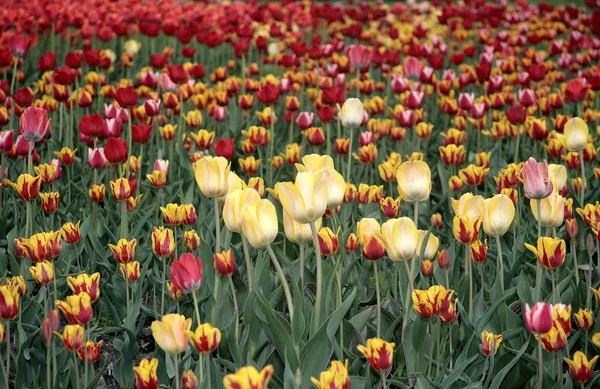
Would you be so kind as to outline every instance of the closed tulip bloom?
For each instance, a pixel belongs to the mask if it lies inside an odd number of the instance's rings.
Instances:
[[[27,201],[34,201],[38,197],[42,180],[40,176],[35,177],[31,175],[27,174],[21,174],[18,178],[16,184],[8,180],[8,184],[18,193],[22,200]]]
[[[564,331],[567,337],[572,333],[571,318],[571,307],[564,304],[555,304],[553,308],[552,314],[554,323],[560,326]]]
[[[230,164],[226,158],[220,157],[205,156],[193,164],[194,173],[196,181],[200,189],[205,196],[210,198],[225,195],[228,190],[228,176],[230,168]]]
[[[419,238],[417,228],[412,220],[406,217],[395,219],[391,219],[382,224],[381,229],[381,236],[385,245],[386,252],[392,261],[404,261],[409,259],[414,255],[418,245]],[[359,227],[363,227],[359,232],[359,240],[361,233],[365,234],[365,228],[359,224]]]
[[[344,128],[354,129],[360,126],[363,120],[364,116],[364,110],[362,102],[356,98],[348,98],[344,103],[340,111],[339,116],[341,121]]]
[[[172,256],[175,251],[175,244],[174,235],[172,230],[161,226],[158,227],[154,227],[154,230],[152,234],[152,245],[153,251],[158,257],[165,258]]]
[[[50,283],[54,281],[54,267],[52,263],[48,261],[42,261],[44,262],[39,262],[34,265],[36,266],[31,266],[30,269],[32,276],[39,285],[45,285]]]
[[[448,270],[449,269],[451,265],[451,261],[450,256],[447,250],[445,249],[444,249],[438,252],[438,264],[440,268],[444,270]]]
[[[368,236],[377,235],[381,234],[381,228],[378,221],[372,218],[363,218],[357,222],[357,232],[356,234],[358,238],[358,242],[361,246],[365,244],[365,240]]]
[[[288,182],[280,183],[278,190],[280,200],[284,209],[299,223],[309,223],[321,218],[327,208],[328,202],[328,178],[327,171],[323,171],[317,174],[306,172],[301,172],[297,174],[295,183]]]
[[[566,122],[564,129],[564,142],[565,146],[569,151],[576,152],[580,152],[584,149],[586,145],[589,132],[588,126],[586,122],[582,119],[578,117],[574,117]]]
[[[153,170],[152,174],[147,174],[146,177],[155,188],[161,188],[166,186],[167,182],[167,176],[166,172],[157,170]]]
[[[77,324],[71,324],[65,326],[63,330],[63,334],[56,332],[54,334],[60,337],[67,351],[75,352],[80,349],[83,345],[84,341],[84,326]]]
[[[181,205],[171,203],[164,207],[160,208],[163,214],[166,223],[174,227],[181,225],[183,222],[185,217],[184,210]]]
[[[273,365],[268,365],[259,372],[255,367],[251,366],[242,367],[233,374],[227,374],[223,379],[223,385],[224,389],[266,389],[270,379],[274,371]]]
[[[184,233],[184,242],[188,250],[192,251],[196,250],[200,247],[201,243],[200,237],[199,237],[198,233],[194,230],[189,230]]]
[[[99,185],[93,184],[88,193],[90,198],[93,202],[99,203],[103,202],[105,197],[106,191],[104,184]]]
[[[395,199],[391,197],[385,197],[387,198],[382,198],[379,202],[381,212],[388,218],[394,218],[398,215],[400,208],[400,198]]]
[[[214,254],[214,266],[217,271],[223,276],[231,276],[236,270],[236,263],[231,248],[229,250]]]
[[[554,191],[561,191],[564,187],[566,183],[567,177],[567,171],[565,165],[552,164],[548,164],[548,179],[552,182]]]
[[[499,348],[503,338],[504,337],[500,334],[497,335],[487,331],[483,331],[481,335],[482,340],[481,347],[482,352],[485,356],[489,356],[492,352],[496,355],[498,348]]]
[[[297,172],[309,172],[314,175],[318,175],[325,170],[328,183],[328,197],[327,208],[332,209],[343,203],[346,187],[346,183],[342,175],[335,170],[334,163],[332,157],[328,155],[323,156],[316,154],[302,156],[302,164],[296,164]]]
[[[136,238],[129,241],[125,239],[120,239],[116,245],[109,244],[109,248],[111,249],[114,259],[119,263],[127,263],[131,261],[135,258],[135,253],[137,242]]]
[[[364,355],[372,369],[378,372],[387,372],[392,367],[395,343],[391,342],[387,342],[379,338],[372,338],[367,340],[367,346],[358,345],[356,349]]]
[[[541,199],[550,195],[553,189],[553,185],[548,176],[548,166],[547,161],[537,162],[534,158],[529,158],[524,164],[522,174],[525,193],[525,197],[532,199]]]
[[[482,242],[481,240],[477,240],[470,244],[470,248],[471,258],[475,263],[480,264],[484,262],[487,258],[487,252],[488,250],[487,241]]]
[[[340,230],[339,226],[335,234],[329,227],[325,227],[318,230],[318,239],[322,255],[326,256],[334,254],[338,251],[339,247],[339,242],[338,237]]]
[[[550,330],[546,334],[541,335],[541,339],[542,345],[545,350],[549,352],[553,352],[558,351],[564,348],[567,344],[567,336],[562,328],[555,322]]]
[[[319,389],[350,389],[351,383],[348,371],[348,360],[346,360],[345,364],[340,361],[332,361],[329,369],[320,373],[319,380],[311,376],[311,382]]]
[[[0,319],[6,320],[10,320],[14,319],[17,315],[19,311],[19,301],[20,297],[19,290],[12,285],[8,284],[4,285],[0,285]]]
[[[247,188],[249,189],[237,189],[230,193],[226,196],[223,211],[223,220],[228,229],[233,232],[242,233],[242,217],[244,210],[248,207],[260,202],[261,198],[257,191]]]
[[[524,314],[526,327],[528,331],[534,334],[544,334],[550,331],[553,325],[552,312],[552,305],[547,303],[539,302],[534,305],[531,309],[528,304],[525,304],[525,310]]]
[[[86,292],[90,297],[92,303],[97,301],[100,296],[100,289],[99,285],[100,281],[100,274],[101,273],[97,272],[91,275],[81,274],[76,277],[67,276],[67,283],[74,294],[78,294],[82,292]]]
[[[170,280],[177,289],[186,294],[191,293],[199,289],[202,283],[202,260],[190,253],[184,253],[177,259],[172,262],[170,268]]]
[[[210,148],[214,140],[215,132],[210,132],[204,129],[200,129],[197,133],[190,133],[191,137],[193,138],[196,143],[197,147],[202,150],[205,150]]]
[[[53,213],[57,212],[59,204],[60,198],[60,192],[48,192],[46,193],[40,193],[40,197],[43,211],[47,213]]]
[[[416,313],[423,318],[430,318],[438,314],[442,306],[442,301],[439,297],[440,293],[447,290],[441,286],[435,285],[426,290],[413,290],[412,295],[413,307]]]
[[[396,178],[398,182],[398,188],[402,200],[412,203],[417,202],[424,202],[428,200],[432,189],[431,176],[431,172],[429,166],[424,161],[406,161],[399,166],[396,173]]]
[[[167,288],[169,296],[173,301],[180,301],[183,297],[185,295],[170,282],[167,282]]]
[[[274,206],[268,199],[261,199],[261,200],[247,207],[242,214],[242,232],[253,248],[262,248],[273,242],[277,235],[278,231],[278,227],[277,214]]]
[[[573,319],[578,328],[582,330],[589,330],[593,326],[594,322],[594,313],[590,309],[587,308],[583,309],[579,309],[579,311],[573,315]]]
[[[158,361],[157,357],[150,360],[144,359],[140,361],[139,365],[133,368],[136,380],[136,389],[158,389],[159,385],[157,373]]]
[[[503,194],[497,194],[481,203],[480,213],[482,216],[482,222],[484,231],[487,235],[494,236],[500,236],[505,234],[508,230],[515,216],[515,207],[510,198]]]
[[[182,389],[197,389],[199,384],[198,380],[196,376],[193,371],[194,370],[189,370],[183,374],[182,379]]]
[[[541,208],[538,212],[538,201],[531,201],[530,204],[532,212],[536,220],[537,220],[539,213],[541,220],[538,220],[543,228],[556,228],[563,224],[564,218],[565,199],[561,195],[556,192],[552,192],[548,197],[544,198],[539,201]]]
[[[435,257],[438,251],[439,243],[439,239],[431,232],[428,236],[428,231],[424,230],[418,230],[417,237],[417,246],[415,252],[417,255],[421,256],[421,251],[423,250],[423,254],[421,258],[425,260],[430,260]],[[427,235],[426,248],[422,249],[422,245],[426,238]],[[404,239],[410,238],[404,235],[403,235],[399,236],[405,236]],[[405,219],[412,220],[408,218],[402,218]]]
[[[187,347],[188,338],[186,333],[190,328],[192,323],[192,319],[186,319],[185,316],[177,314],[168,314],[163,316],[161,320],[154,321],[151,326],[152,334],[156,342],[163,351],[170,355],[178,354],[184,351]]]
[[[101,348],[104,340],[100,340],[97,344],[90,340],[88,340],[81,348],[77,350],[77,354],[80,359],[88,363],[93,363],[99,360],[101,354]]]
[[[475,217],[474,219],[470,219],[469,217],[461,215],[456,215],[453,220],[453,234],[456,240],[463,244],[469,244],[474,242],[478,239],[481,222],[481,217]]]
[[[71,244],[77,243],[80,239],[80,221],[78,221],[77,224],[70,222],[65,223],[60,230],[62,237],[66,243]]]
[[[190,344],[198,351],[205,354],[213,352],[219,345],[221,340],[221,333],[219,329],[213,326],[209,323],[203,323],[197,327],[195,331],[188,330],[185,332],[189,339]]]
[[[362,253],[365,258],[369,260],[373,260],[373,261],[381,259],[385,253],[385,245],[382,239],[378,233],[377,235],[373,235],[364,237],[364,241]]]
[[[90,296],[86,292],[82,292],[76,295],[72,295],[67,297],[66,301],[57,300],[56,305],[63,313],[67,319],[72,324],[78,324],[85,325],[92,319],[93,313]]]
[[[130,282],[134,282],[139,279],[141,275],[140,270],[140,263],[136,261],[133,261],[128,263],[124,264],[123,263],[119,265],[121,273],[124,279]]]
[[[566,254],[566,245],[564,240],[558,238],[544,237],[540,237],[537,241],[537,247],[526,243],[524,244],[529,250],[535,254],[538,260],[543,267],[549,270],[558,269],[564,262]]]
[[[578,382],[582,383],[586,383],[592,378],[594,370],[594,366],[599,356],[595,356],[590,360],[588,360],[585,354],[580,351],[576,351],[574,355],[572,360],[564,357],[565,362],[569,365],[569,373],[572,379]]]
[[[357,234],[351,233],[348,237],[348,238],[345,245],[344,246],[345,251],[350,252],[355,252],[358,247],[358,239],[356,235]]]
[[[111,190],[113,196],[116,201],[126,201],[133,193],[129,180],[125,178],[119,178],[110,182]]]
[[[24,240],[20,242],[20,248],[24,250],[28,258],[33,262],[40,262],[46,260],[51,260],[55,258],[60,254],[62,247],[62,241],[60,231],[52,231],[48,232],[44,232],[35,234],[29,239]]]
[[[30,142],[38,142],[42,140],[50,130],[51,119],[48,119],[48,113],[47,109],[30,106],[20,115],[20,128],[25,139]]]

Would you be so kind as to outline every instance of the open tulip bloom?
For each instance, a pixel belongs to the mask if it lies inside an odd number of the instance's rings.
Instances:
[[[425,385],[458,388],[476,383],[482,387],[597,387],[600,380],[594,370],[600,345],[598,326],[600,251],[600,1],[491,1],[265,2],[97,1],[78,8],[67,0],[11,2],[0,19],[0,388],[86,388],[91,387],[268,389],[282,386],[325,389],[382,388]],[[537,374],[531,374],[531,357],[539,362]]]

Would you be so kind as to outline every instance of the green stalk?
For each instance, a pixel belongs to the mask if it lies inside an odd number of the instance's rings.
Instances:
[[[163,260],[162,279],[162,286],[161,305],[161,317],[164,316],[164,308],[165,304],[164,303],[165,299],[165,295],[166,275],[166,266],[167,258],[162,258]]]
[[[319,327],[320,323],[320,319],[322,284],[322,263],[320,245],[318,239],[318,233],[315,221],[311,221],[310,223],[312,234],[313,242],[315,250],[316,270],[316,288],[315,307],[315,311],[314,332],[316,333]]]
[[[244,235],[240,234],[242,242],[243,251],[245,260],[247,277],[248,279],[248,283],[249,291],[250,293],[253,289],[252,269],[252,265],[249,256],[249,251],[247,241]]]
[[[352,159],[352,153],[353,137],[353,133],[352,129],[349,129],[349,133],[350,139],[348,152],[347,161],[346,172],[346,176],[345,178],[346,182],[350,182],[350,178]]]
[[[541,336],[538,336],[538,389],[543,389],[543,362],[542,343]]]
[[[469,276],[469,315],[472,319],[473,318],[472,314],[473,312],[472,307],[473,309],[473,279],[471,262],[470,255],[470,246],[466,244],[464,246],[465,265],[469,268],[468,274]]]
[[[288,310],[290,314],[290,323],[293,319],[294,309],[293,302],[287,281],[286,282],[285,276],[279,262],[276,257],[274,252],[269,243],[265,247],[268,253],[275,268],[283,288],[286,299],[287,300]]]
[[[5,388],[9,388],[10,365],[11,350],[10,335],[10,321],[7,321],[5,326],[6,330],[6,339],[7,351],[6,362],[5,383]]]
[[[580,195],[580,205],[583,209],[584,206],[585,196],[586,181],[585,170],[585,162],[583,158],[583,151],[579,152],[579,157],[581,169],[581,173],[582,183]]]
[[[213,197],[213,204],[215,219],[215,253],[220,253],[220,218],[219,213],[220,209],[218,201],[218,197]],[[214,295],[215,303],[212,308],[211,313],[211,320],[216,323],[217,307],[219,303],[221,282],[221,277],[219,273],[215,271]]]
[[[180,385],[179,372],[179,358],[178,354],[175,354],[174,358],[175,376],[175,388],[178,389],[179,389]]]
[[[500,282],[501,290],[504,291],[504,278],[503,261],[501,245],[500,236],[495,234],[495,238],[497,247],[497,256],[498,270],[500,278]],[[482,291],[483,289],[483,283],[482,285]]]
[[[377,321],[377,338],[380,338],[381,330],[381,311],[380,290],[379,285],[378,274],[377,261],[373,261],[374,274],[376,291],[376,311],[377,317],[376,315]]]
[[[76,376],[76,388],[79,389],[80,389],[80,381],[79,370],[76,356],[76,352],[73,352],[73,359],[75,368]]]
[[[541,293],[542,271],[540,262],[537,259],[536,264],[536,274],[535,297],[535,301],[538,302],[540,301]],[[538,239],[541,238],[541,200],[537,198],[537,225]]]
[[[300,243],[299,246],[299,262],[300,272],[301,290],[305,289],[304,288],[304,243]]]
[[[235,336],[236,344],[238,343],[239,335],[239,313],[238,304],[235,287],[231,276],[230,276],[226,278],[228,278],[231,290],[232,298],[234,306],[235,316],[234,318],[235,322]]]

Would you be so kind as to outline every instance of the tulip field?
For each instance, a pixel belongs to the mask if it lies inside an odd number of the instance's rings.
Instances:
[[[0,388],[374,389],[563,389],[600,388],[600,224],[600,0],[566,4],[504,0],[418,1],[227,1],[133,0],[93,1],[6,0],[0,18]]]

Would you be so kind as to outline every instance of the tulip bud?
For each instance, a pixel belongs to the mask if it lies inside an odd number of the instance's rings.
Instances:
[[[193,371],[194,370],[189,370],[183,374],[182,381],[182,389],[197,389],[199,384],[198,380]]]
[[[483,331],[481,335],[482,340],[481,347],[482,352],[485,356],[489,356],[493,352],[495,355],[502,341],[503,337],[501,334],[497,335],[486,331]]]
[[[50,318],[44,318],[42,322],[41,329],[40,331],[42,339],[45,345],[48,346],[52,344],[54,339],[54,331],[55,331],[52,326]],[[2,326],[2,341],[0,341],[1,344],[4,339],[5,334],[4,331],[4,326]]]
[[[364,110],[362,102],[358,99],[354,98],[348,98],[344,103],[339,114],[340,119],[344,128],[354,129],[360,126],[364,118]]]
[[[421,261],[421,272],[424,277],[429,278],[431,277],[433,273],[434,267],[433,263],[429,260],[428,259]]]
[[[229,250],[214,254],[214,266],[218,273],[224,276],[231,276],[236,270],[236,263],[231,248]]]
[[[392,367],[395,343],[390,343],[378,338],[372,338],[367,340],[367,344],[366,347],[362,345],[357,346],[357,350],[363,354],[369,363],[372,369],[379,372],[387,372]]]
[[[445,249],[444,249],[438,252],[438,264],[440,268],[444,270],[448,270],[451,264],[451,261],[450,256],[447,250]]]
[[[141,360],[139,365],[133,368],[136,379],[136,389],[155,389],[159,387],[158,377],[157,375],[158,359],[154,357],[151,361],[146,359]]]
[[[201,242],[200,238],[198,234],[195,230],[189,230],[184,233],[184,241],[187,249],[191,251],[197,250],[200,246]]]
[[[338,236],[340,231],[340,227],[334,235],[333,231],[329,228],[325,227],[318,230],[318,239],[322,255],[326,256],[335,254],[339,250],[339,245]]]
[[[549,332],[553,325],[552,312],[552,306],[547,303],[540,302],[535,304],[532,309],[528,304],[525,304],[525,312],[524,312],[526,327],[529,332],[536,334],[544,334]]]
[[[582,330],[586,331],[592,327],[594,323],[594,313],[590,309],[587,308],[583,309],[579,309],[579,311],[573,315],[573,319],[578,328]]]
[[[200,288],[202,281],[202,260],[189,253],[184,253],[177,259],[172,262],[170,268],[170,280],[173,284],[175,288],[186,294],[191,293]]]
[[[189,339],[191,344],[194,348],[200,352],[205,354],[213,352],[219,345],[221,340],[221,333],[219,329],[213,326],[209,323],[204,323],[199,325],[194,332],[189,330],[185,332]]]
[[[357,236],[353,233],[351,233],[348,237],[348,238],[344,247],[344,249],[348,252],[355,252],[358,247],[358,240]]]
[[[581,383],[585,383],[589,381],[592,377],[594,372],[594,366],[599,356],[594,357],[589,361],[583,352],[577,351],[574,355],[572,360],[567,358],[563,358],[569,366],[569,373],[572,379],[576,381]]]

